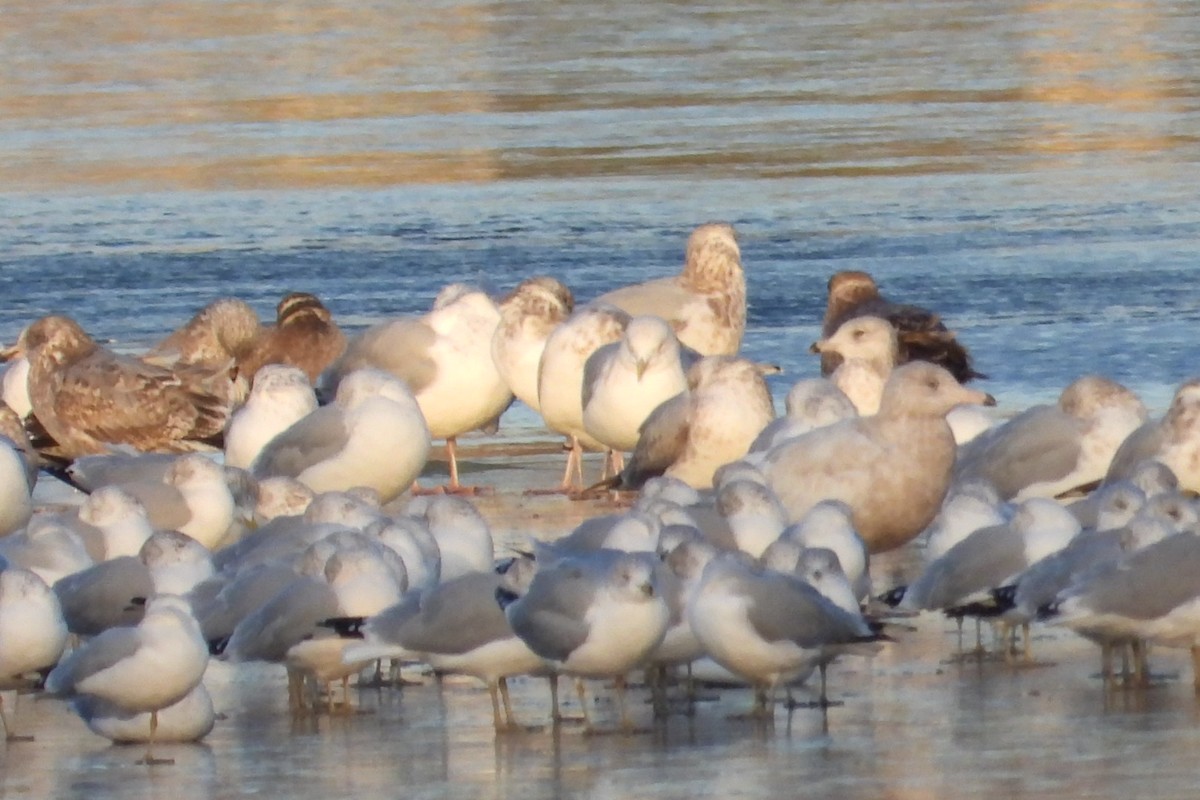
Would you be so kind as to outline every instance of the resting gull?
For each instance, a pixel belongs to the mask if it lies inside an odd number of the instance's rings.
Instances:
[[[889,321],[898,331],[899,356],[896,363],[918,360],[931,361],[949,370],[957,380],[964,383],[983,376],[972,368],[970,355],[945,326],[937,314],[919,307],[892,303],[882,296],[874,279],[866,272],[845,271],[834,274],[829,280],[827,306],[822,325],[822,337],[830,337],[848,318],[866,315],[881,317]],[[822,373],[829,374],[837,367],[837,357],[822,355]]]
[[[212,447],[221,434],[230,409],[223,396],[188,383],[172,371],[112,353],[96,344],[75,321],[61,316],[48,316],[35,321],[23,331],[16,345],[0,354],[0,358],[23,355],[30,360],[29,387],[35,417],[69,460],[88,453],[107,453],[114,444],[128,444],[142,451],[185,451]]]
[[[440,292],[431,311],[421,318],[401,318],[377,324],[350,342],[344,355],[327,371],[325,381],[333,387],[353,370],[370,366],[400,377],[412,391],[434,439],[446,440],[451,475],[446,491],[471,491],[459,483],[455,438],[463,434],[495,423],[514,398],[497,370],[491,354],[491,342],[501,315],[494,301],[483,292],[454,283]]]
[[[158,343],[142,356],[142,361],[168,368],[185,365],[207,368],[213,370],[234,370],[246,356],[259,331],[259,319],[257,313],[244,301],[234,298],[220,298],[205,306],[183,326]]]
[[[746,287],[739,249],[733,227],[725,223],[713,222],[699,225],[688,238],[683,269],[679,275],[624,287],[602,295],[597,301],[619,307],[633,316],[654,315],[662,317],[669,322],[684,345],[703,355],[733,355],[739,350],[745,327],[746,313]]]
[[[150,713],[127,710],[118,704],[93,695],[78,695],[71,699],[71,707],[93,733],[119,744],[144,744],[149,741]],[[182,699],[158,711],[154,737],[156,743],[188,743],[203,739],[214,727],[216,716],[211,697],[202,682]]]
[[[293,292],[284,296],[277,305],[275,325],[262,328],[242,363],[242,370],[253,384],[260,369],[269,364],[283,364],[299,368],[314,385],[322,372],[345,352],[347,339],[334,320],[331,313],[314,294]]]
[[[158,763],[152,753],[158,721],[158,712],[186,697],[201,682],[208,660],[208,648],[186,601],[175,595],[161,595],[148,600],[143,621],[135,628],[122,627],[109,629],[90,640],[57,665],[45,680],[47,692],[58,695],[92,695],[108,701],[130,712],[149,712],[147,750],[143,764]]]
[[[32,685],[29,675],[49,668],[57,663],[66,645],[68,633],[56,595],[36,573],[14,567],[0,569],[0,692]],[[19,739],[3,711],[3,699],[0,695],[0,720],[8,741]],[[0,568],[5,563],[0,557]]]
[[[541,276],[523,280],[500,304],[500,322],[495,331],[491,345],[493,361],[501,377],[518,400],[540,413],[538,391],[539,367],[548,339],[558,325],[570,316],[574,307],[574,299],[569,289],[552,277]]]
[[[749,448],[750,460],[757,461],[770,449],[786,440],[818,428],[857,416],[857,409],[849,398],[829,378],[803,378],[792,385],[785,397],[785,414],[769,423],[754,440]]]
[[[745,359],[729,356],[708,356],[697,361],[687,372],[687,390],[659,404],[642,423],[633,453],[621,477],[622,485],[631,488],[641,487],[648,478],[661,475],[677,478],[697,489],[712,488],[715,469],[745,456],[753,440],[774,417],[774,405],[760,366]]]
[[[935,517],[950,484],[957,446],[944,415],[960,403],[995,404],[990,395],[963,387],[945,369],[926,362],[915,362],[896,368],[886,384],[880,410],[875,416],[846,420],[790,440],[768,453],[764,472],[792,521],[797,521],[822,499],[840,499],[853,509],[855,526],[873,553],[897,548],[919,534]]]
[[[262,449],[271,439],[317,408],[318,402],[310,381],[298,367],[281,364],[268,364],[253,374],[254,379],[250,394],[245,404],[232,415],[226,429],[224,439],[225,465],[248,469]]]
[[[251,474],[259,479],[275,476],[294,477],[316,492],[343,491],[356,487],[368,487],[377,491],[384,502],[392,500],[411,486],[425,465],[430,445],[430,433],[417,403],[403,381],[377,369],[360,369],[342,379],[333,403],[316,409],[273,438],[262,450],[251,466]]]
[[[1116,451],[1105,477],[1105,482],[1129,477],[1140,463],[1148,459],[1157,460],[1174,472],[1180,489],[1200,493],[1200,379],[1190,379],[1179,386],[1166,413],[1159,419],[1150,420],[1132,432]]]
[[[1029,497],[1056,497],[1075,490],[1093,488],[1105,475],[1122,442],[1146,420],[1147,410],[1136,394],[1120,384],[1098,375],[1086,375],[1075,380],[1063,390],[1056,404],[1035,406],[975,438],[960,448],[954,472],[956,483],[984,480],[994,486],[1002,499],[1019,501]]]
[[[582,396],[586,363],[591,355],[603,346],[620,340],[631,317],[616,307],[603,304],[593,304],[578,310],[556,328],[547,339],[538,368],[538,402],[543,419],[548,429],[568,437],[570,448],[563,480],[556,491],[568,491],[573,488],[582,488],[582,449],[603,450],[605,446],[588,434],[584,425]]]

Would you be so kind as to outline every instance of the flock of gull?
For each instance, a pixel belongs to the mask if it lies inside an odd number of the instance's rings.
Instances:
[[[549,679],[553,721],[559,722],[558,677],[574,677],[587,729],[592,730],[585,680],[614,685],[622,730],[636,729],[625,695],[629,675],[644,676],[658,717],[680,702],[681,675],[753,688],[752,716],[771,717],[777,693],[819,675],[819,706],[827,707],[826,666],[843,655],[872,655],[900,634],[892,619],[925,611],[990,621],[1006,659],[1028,658],[1031,623],[1063,625],[1102,645],[1105,680],[1146,681],[1149,645],[1200,649],[1200,382],[1184,382],[1163,417],[1152,418],[1134,392],[1101,375],[1080,376],[1052,403],[1002,418],[981,409],[995,400],[966,384],[985,378],[937,313],[887,300],[866,272],[833,275],[819,341],[820,374],[794,383],[779,417],[764,377],[778,368],[738,356],[746,320],[745,276],[733,227],[709,222],[690,234],[682,273],[619,289],[577,307],[569,289],[550,276],[526,279],[500,302],[469,286],[449,284],[424,316],[389,319],[347,338],[317,297],[297,292],[284,297],[270,326],[240,299],[220,298],[144,354],[113,353],[64,315],[34,320],[6,352],[0,436],[0,715],[9,741],[19,740],[17,715],[2,693],[37,691],[67,699],[91,730],[114,741],[146,743],[149,764],[155,742],[198,740],[212,729],[216,715],[203,681],[209,660],[270,662],[286,669],[293,710],[334,708],[337,682],[390,676],[411,663],[482,680],[491,694],[496,731],[516,729],[506,679],[529,674]],[[530,540],[520,552],[498,553],[488,522],[459,478],[456,439],[493,426],[514,400],[527,404],[565,441],[566,464],[560,485],[527,489],[609,501],[612,508],[553,541]],[[872,585],[871,556],[911,544],[923,547],[924,568],[905,586]],[[34,504],[39,475],[62,479],[85,492],[77,505]],[[434,489],[420,483],[433,440],[446,441],[450,480]],[[603,473],[585,482],[583,452],[604,452]]]

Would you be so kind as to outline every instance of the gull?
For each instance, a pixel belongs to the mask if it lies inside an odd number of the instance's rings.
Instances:
[[[513,716],[507,685],[508,677],[544,671],[544,662],[513,631],[495,597],[503,578],[494,571],[465,573],[440,585],[425,595],[410,593],[399,603],[362,622],[361,631],[364,642],[347,647],[343,657],[351,663],[383,658],[391,658],[425,662],[437,671],[470,675],[486,683],[492,702],[494,727],[497,732],[518,729]],[[532,559],[519,558],[508,569],[534,570]]]
[[[148,743],[151,723],[151,713],[125,710],[121,705],[94,695],[77,695],[71,699],[71,707],[93,733],[120,744]],[[216,716],[211,697],[202,682],[180,700],[157,711],[154,738],[157,743],[187,743],[199,741],[209,734],[215,725]]]
[[[225,431],[224,440],[225,465],[248,469],[261,451],[271,439],[318,408],[317,398],[309,379],[299,368],[282,364],[267,364],[253,374],[253,384],[247,401],[231,416]]]
[[[28,377],[30,366],[29,360],[23,356],[14,356],[9,359],[0,378],[0,396],[5,404],[9,407],[23,420],[29,417],[32,413],[32,402],[29,394]]]
[[[882,398],[883,388],[895,365],[902,362],[897,332],[890,322],[880,317],[866,315],[849,318],[830,335],[813,344],[812,351],[837,358],[839,362],[829,378],[852,402],[860,415],[867,416],[877,413]],[[980,408],[972,406],[962,406],[952,409],[946,416],[958,444],[964,444],[992,426],[993,422]]]
[[[432,438],[446,440],[451,479],[445,491],[471,491],[460,484],[455,444],[459,435],[493,424],[514,398],[497,370],[491,354],[491,343],[501,315],[494,301],[483,292],[455,283],[440,292],[431,311],[421,318],[401,318],[374,325],[350,342],[343,356],[326,373],[322,381],[332,387],[354,370],[370,366],[400,377],[411,390],[428,425]]]
[[[745,359],[728,356],[709,356],[700,359],[687,370],[687,390],[661,403],[642,423],[633,453],[621,477],[621,485],[630,488],[640,487],[650,476],[663,475],[677,478],[697,489],[711,488],[716,469],[746,455],[753,440],[774,417],[774,405],[759,365]]]
[[[32,495],[34,481],[30,479],[27,461],[17,446],[8,438],[0,434],[0,537],[7,536],[22,529],[30,520],[34,509]]]
[[[89,555],[97,562],[122,556],[136,555],[146,541],[154,531],[143,506],[134,496],[117,486],[103,486],[93,492],[82,502],[74,516],[63,514],[62,521],[80,535]]]
[[[1085,375],[1075,380],[1063,390],[1056,404],[1034,406],[961,446],[955,467],[955,482],[985,480],[995,487],[1002,499],[1019,501],[1031,497],[1057,497],[1081,488],[1090,488],[1103,479],[1121,443],[1147,419],[1146,408],[1136,394],[1120,384],[1098,375]]]
[[[343,354],[347,345],[346,337],[334,321],[331,313],[315,295],[302,292],[293,292],[284,296],[276,306],[276,323],[260,330],[242,364],[242,370],[252,383],[256,382],[258,373],[265,365],[282,364],[298,368],[311,384],[315,384],[324,370]]]
[[[874,316],[859,316],[848,319],[831,334],[812,344],[812,350],[825,356],[830,354],[840,357],[840,362],[829,378],[851,401],[860,415],[867,416],[877,412],[883,391],[883,385],[893,369],[898,348],[897,330],[885,319]]]
[[[1101,521],[1097,528],[1085,529],[1063,548],[1033,564],[1008,583],[992,591],[996,614],[1007,624],[1026,626],[1038,616],[1039,609],[1051,605],[1059,594],[1078,581],[1087,579],[1099,570],[1109,568],[1130,552],[1140,549],[1177,532],[1197,520],[1196,511],[1179,497],[1167,499],[1163,495],[1148,502],[1137,488],[1125,482],[1117,482],[1103,489]]]
[[[614,306],[603,304],[592,304],[579,309],[557,327],[548,337],[538,366],[538,406],[547,428],[567,437],[570,449],[563,479],[556,491],[566,491],[582,488],[582,449],[603,450],[605,446],[589,434],[585,428],[582,398],[586,364],[593,353],[603,346],[620,340],[631,318],[628,314]]]
[[[1082,578],[1059,594],[1055,600],[1041,611],[1039,618],[1071,629],[1108,647],[1115,643],[1144,641],[1162,646],[1190,648],[1195,669],[1195,689],[1200,694],[1200,573],[1200,539],[1194,526],[1127,554],[1108,569],[1098,570]]]
[[[285,476],[274,476],[257,482],[254,517],[256,525],[260,526],[277,517],[286,516],[299,516],[305,513],[316,495],[309,487],[295,479]]]
[[[938,315],[924,308],[893,303],[882,296],[874,279],[868,273],[857,271],[843,271],[835,274],[829,279],[827,305],[822,324],[822,337],[831,336],[848,318],[866,315],[881,317],[889,321],[897,330],[899,347],[897,365],[917,360],[928,361],[947,368],[961,384],[984,376],[973,369],[970,355],[945,326]],[[828,375],[837,367],[837,357],[822,355],[822,373]]]
[[[494,539],[488,522],[478,510],[465,498],[450,496],[433,496],[415,498],[405,510],[406,515],[424,520],[435,543],[440,562],[440,580],[445,581],[466,573],[492,570],[495,557]]]
[[[197,366],[214,370],[232,370],[246,356],[259,331],[259,319],[257,313],[244,301],[234,298],[220,298],[208,304],[193,316],[188,322],[155,345],[140,358],[147,363],[169,368],[181,365]]]
[[[717,491],[715,501],[715,510],[728,529],[731,540],[727,543],[720,528],[707,527],[703,529],[709,541],[727,550],[727,544],[755,558],[759,557],[769,544],[778,538],[787,525],[787,512],[770,488],[760,483],[744,479],[726,481]]]
[[[58,662],[66,644],[68,633],[57,597],[45,582],[33,572],[10,566],[5,568],[0,557],[0,692],[32,684],[25,676],[51,667]],[[20,740],[3,711],[3,699],[0,695],[0,720],[8,741]]]
[[[1170,469],[1177,476],[1179,488],[1200,493],[1200,379],[1190,379],[1179,386],[1166,413],[1159,419],[1150,420],[1132,432],[1121,444],[1114,456],[1105,477],[1105,482],[1128,477],[1138,464],[1147,459],[1157,460]]]
[[[73,652],[52,670],[46,680],[46,690],[55,696],[90,695],[106,700],[128,711],[149,713],[147,752],[142,764],[162,763],[152,757],[159,711],[183,699],[201,682],[208,660],[208,648],[186,601],[175,595],[159,595],[148,600],[143,620],[135,628],[119,627],[104,631]]]
[[[1006,525],[979,529],[952,547],[940,558],[926,566],[919,578],[909,585],[900,604],[904,608],[918,610],[945,609],[969,602],[976,595],[1007,583],[1031,565],[1066,546],[1082,529],[1075,517],[1058,503],[1048,498],[1031,498],[1019,504],[1012,518]]]
[[[233,525],[236,510],[233,496],[228,485],[224,468],[203,454],[187,454],[178,457],[169,465],[160,482],[144,481],[119,484],[120,488],[140,502],[153,528],[178,531],[191,537],[212,551],[224,543]]]
[[[780,538],[793,541],[807,549],[827,549],[836,555],[841,569],[854,592],[854,596],[860,600],[869,594],[871,586],[869,570],[869,551],[865,541],[854,527],[852,509],[846,504],[836,499],[818,502],[799,522],[790,525],[780,534]]]
[[[769,452],[764,472],[792,521],[800,520],[818,501],[829,499],[843,500],[853,511],[855,526],[873,553],[901,546],[919,534],[934,519],[949,487],[957,447],[944,415],[960,403],[995,404],[990,395],[962,387],[946,370],[925,362],[915,362],[895,368],[887,383],[880,409],[876,415],[843,421],[790,440]]]
[[[197,585],[213,575],[214,568],[210,553],[203,545],[183,534],[173,531],[156,531],[145,542],[136,556],[123,556],[101,562],[58,580],[53,587],[62,607],[69,630],[78,636],[92,636],[112,627],[136,624],[142,618],[143,608],[135,600],[161,594],[185,595]]]
[[[587,434],[615,453],[632,452],[637,445],[640,428],[650,414],[662,403],[687,389],[686,366],[679,343],[669,325],[660,317],[642,316],[630,320],[620,340],[599,348],[587,359],[582,386],[583,423]]]
[[[538,393],[539,366],[549,337],[558,326],[571,315],[574,308],[574,299],[569,289],[552,277],[540,276],[523,280],[500,304],[500,321],[493,336],[491,347],[492,356],[499,374],[515,396],[532,409],[540,413]]]
[[[63,522],[59,515],[50,513],[36,515],[25,528],[19,532],[0,539],[0,557],[7,560],[10,566],[23,568],[35,573],[49,585],[53,585],[59,579],[92,566],[94,562],[78,533]]]
[[[35,321],[22,332],[16,345],[0,354],[1,359],[23,354],[30,362],[28,384],[35,417],[68,460],[89,453],[107,453],[113,445],[128,444],[142,451],[176,452],[212,448],[222,431],[230,410],[226,397],[213,390],[221,376],[214,376],[214,386],[205,387],[204,382],[187,382],[175,372],[110,352],[96,344],[76,322],[64,316],[48,316]]]
[[[720,554],[708,561],[688,612],[692,627],[710,657],[721,666],[755,686],[755,701],[751,716],[770,716],[776,686],[803,679],[818,667],[822,673],[821,705],[828,705],[824,678],[826,665],[852,645],[871,643],[879,639],[860,614],[850,613],[837,606],[809,584],[795,576],[761,568],[744,554]]]
[[[625,701],[625,674],[645,663],[666,635],[671,614],[660,587],[662,565],[655,554],[597,550],[581,555],[569,556],[539,567],[525,594],[510,602],[504,610],[514,632],[557,672],[584,678],[613,678],[616,682],[622,729],[629,731],[632,727]],[[587,720],[582,684],[578,685]]]
[[[258,479],[276,476],[294,477],[316,492],[346,490],[356,487],[368,487],[377,491],[385,502],[394,499],[411,486],[425,465],[430,445],[430,433],[418,404],[402,380],[378,369],[360,369],[342,379],[333,403],[316,409],[273,438],[262,450],[251,466],[250,473]]]
[[[676,276],[657,279],[617,289],[599,297],[596,301],[618,307],[632,315],[657,315],[667,320],[682,344],[703,355],[733,355],[739,350],[744,332],[746,316],[746,283],[735,232],[732,225],[713,221],[699,226],[689,235],[682,272]]]
[[[1003,525],[1012,517],[1013,505],[1002,500],[994,487],[986,481],[970,481],[952,486],[937,515],[926,529],[926,545],[925,558],[928,563],[936,560],[955,544],[981,528]]]
[[[751,444],[749,451],[751,460],[760,460],[765,452],[786,440],[808,432],[858,415],[855,405],[833,382],[826,378],[808,378],[795,382],[785,397],[785,414],[767,424]]]

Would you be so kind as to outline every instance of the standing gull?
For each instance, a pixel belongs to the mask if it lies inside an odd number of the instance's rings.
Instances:
[[[492,360],[491,343],[501,315],[494,301],[481,291],[454,283],[440,292],[431,311],[420,319],[400,318],[375,325],[350,342],[344,355],[325,373],[333,387],[353,370],[365,367],[379,368],[402,379],[409,386],[426,420],[432,438],[446,440],[451,478],[446,491],[471,491],[459,482],[455,438],[465,433],[493,424],[514,399]]]
[[[253,383],[260,368],[270,364],[283,364],[299,368],[314,385],[323,371],[342,355],[346,347],[346,338],[332,317],[331,313],[315,295],[301,292],[292,292],[283,297],[277,305],[275,325],[262,329],[252,344],[241,366],[247,378]]]
[[[704,355],[733,355],[739,350],[744,332],[746,317],[746,284],[734,228],[728,224],[714,222],[701,225],[692,232],[687,243],[684,266],[681,274],[624,287],[601,296],[597,301],[619,307],[633,316],[654,315],[666,318],[684,345]]]
[[[592,304],[579,310],[557,327],[547,339],[538,368],[538,401],[543,420],[549,429],[568,438],[570,449],[563,479],[557,491],[582,488],[582,449],[603,450],[605,446],[588,434],[584,425],[582,398],[586,363],[592,354],[604,345],[620,340],[631,317],[616,307],[603,304]]]
[[[693,630],[714,661],[755,686],[754,716],[770,716],[775,687],[806,677],[819,667],[822,675],[821,704],[828,704],[824,683],[825,666],[849,646],[879,640],[861,615],[844,611],[800,578],[759,567],[743,554],[720,554],[708,562],[688,611]]]
[[[840,499],[853,510],[855,526],[873,553],[899,547],[919,534],[934,519],[949,487],[957,447],[944,415],[960,403],[995,404],[990,395],[962,387],[946,370],[925,362],[914,362],[895,369],[886,385],[880,411],[874,416],[847,420],[789,440],[769,453],[764,472],[792,521],[797,521],[822,499]]]
[[[616,454],[633,451],[638,441],[640,428],[650,414],[662,403],[687,389],[685,356],[670,326],[660,317],[645,316],[632,319],[619,341],[601,347],[589,357],[585,367],[582,388],[583,420],[586,433]]]
[[[671,614],[660,588],[661,563],[654,554],[599,550],[565,558],[539,567],[526,593],[507,605],[506,615],[516,635],[557,671],[582,678],[611,678],[616,680],[622,728],[629,731],[632,727],[625,701],[625,674],[644,664],[666,635]]]
[[[0,557],[0,692],[34,684],[28,678],[29,674],[52,667],[61,656],[67,640],[67,628],[56,596],[43,580],[32,572],[14,567],[3,568],[4,560]],[[3,698],[0,696],[0,722],[3,726],[8,742],[18,739],[3,711]]]
[[[22,333],[16,345],[3,352],[0,357],[25,356],[30,360],[29,387],[34,415],[69,460],[84,454],[108,452],[114,444],[127,444],[143,451],[184,451],[211,447],[222,431],[230,409],[222,397],[185,383],[176,373],[101,348],[74,321],[62,316],[47,316],[31,324]]]
[[[569,288],[549,276],[539,276],[522,281],[500,304],[500,322],[495,331],[492,341],[492,356],[499,374],[516,398],[540,413],[538,391],[539,367],[548,339],[559,324],[569,317],[574,307],[574,300]]]
[[[970,355],[945,326],[937,314],[921,307],[893,303],[882,296],[874,279],[866,272],[845,271],[834,274],[829,280],[827,306],[822,325],[822,337],[829,337],[850,317],[871,315],[887,319],[896,329],[898,334],[899,356],[897,363],[919,360],[928,361],[944,367],[959,381],[964,383],[976,378],[985,377],[972,368]],[[828,375],[837,367],[837,357],[822,355],[822,373]]]

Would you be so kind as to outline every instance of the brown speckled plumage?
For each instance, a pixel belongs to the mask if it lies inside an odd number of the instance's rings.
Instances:
[[[172,371],[100,348],[73,319],[48,315],[27,327],[9,354],[25,355],[30,360],[29,389],[35,417],[66,458],[108,451],[111,444],[128,444],[142,451],[179,452],[204,448],[222,432],[230,408],[222,398],[195,389]]]
[[[894,303],[882,296],[874,279],[868,273],[857,271],[842,271],[829,278],[827,307],[822,324],[822,336],[827,339],[847,320],[853,317],[868,315],[885,318],[896,328],[898,336],[898,364],[919,360],[935,363],[949,370],[960,383],[987,376],[974,370],[969,352],[957,340],[953,332],[947,329],[937,314],[921,307]],[[840,362],[837,354],[821,354],[822,374],[830,375]]]
[[[295,292],[285,296],[277,305],[277,319],[275,325],[263,329],[242,364],[242,370],[248,379],[252,380],[254,374],[264,365],[276,363],[294,366],[305,372],[311,382],[315,384],[319,375],[345,351],[347,339],[334,321],[330,312],[317,297],[311,294]]]

